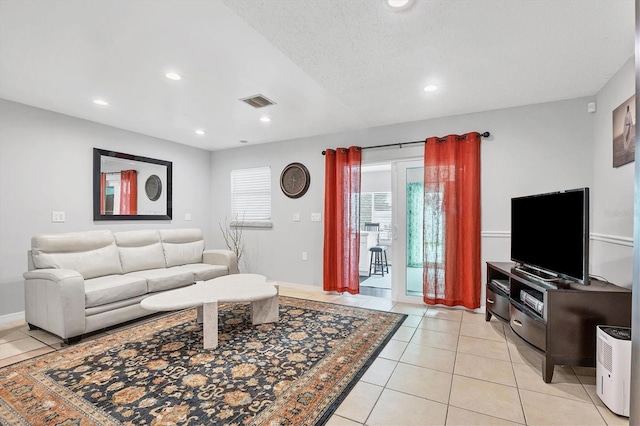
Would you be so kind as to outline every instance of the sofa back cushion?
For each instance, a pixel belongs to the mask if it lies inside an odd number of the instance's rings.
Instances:
[[[137,271],[161,268],[165,268],[165,258],[159,232],[156,230],[139,230],[137,231],[130,231],[116,232],[113,234],[118,250],[123,272],[126,273]]]
[[[159,231],[165,256],[166,266],[169,267],[195,263],[202,263],[202,255],[204,250],[205,244],[201,230],[197,229],[163,229]]]
[[[119,255],[112,232],[107,230],[93,231],[57,234],[42,234],[32,237],[31,244],[31,250],[34,266],[38,269],[50,268],[61,269],[70,269],[79,272],[85,279],[114,274],[121,274],[122,270]]]

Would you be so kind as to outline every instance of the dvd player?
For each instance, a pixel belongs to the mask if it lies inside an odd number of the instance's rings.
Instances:
[[[491,283],[499,289],[508,294],[509,292],[509,281],[507,280],[493,279],[492,278]]]

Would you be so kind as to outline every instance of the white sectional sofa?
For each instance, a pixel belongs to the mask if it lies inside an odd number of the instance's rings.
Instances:
[[[196,281],[212,279],[224,275],[238,273],[236,254],[228,250],[205,250],[205,243],[201,231],[197,229],[163,229],[115,232],[105,230],[58,234],[37,235],[32,238],[31,249],[28,254],[29,271],[24,273],[25,285],[25,319],[32,329],[41,328],[59,336],[69,343],[79,341],[83,334],[151,314],[140,306],[140,301],[152,294],[193,284]]]

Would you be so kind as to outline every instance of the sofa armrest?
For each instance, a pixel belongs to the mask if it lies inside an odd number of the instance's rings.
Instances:
[[[67,269],[36,269],[31,271],[23,273],[23,277],[28,280],[32,280],[37,279],[47,280],[58,283],[67,279],[78,278],[83,279],[80,273],[76,271]]]
[[[85,331],[85,293],[84,280],[78,271],[63,269],[37,269],[23,274],[25,281],[25,318],[27,322],[66,339],[82,335]]]
[[[203,263],[215,265],[219,265],[226,266],[230,274],[235,274],[239,273],[237,258],[236,254],[232,251],[228,250],[203,250]]]

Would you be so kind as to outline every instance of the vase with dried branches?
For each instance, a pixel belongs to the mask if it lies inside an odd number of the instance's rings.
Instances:
[[[240,221],[236,214],[235,220],[230,224],[227,223],[227,219],[225,217],[225,223],[224,228],[219,222],[219,226],[228,249],[234,252],[237,257],[238,265],[240,264],[240,260],[244,252],[244,244],[242,241],[242,236],[244,217]]]

